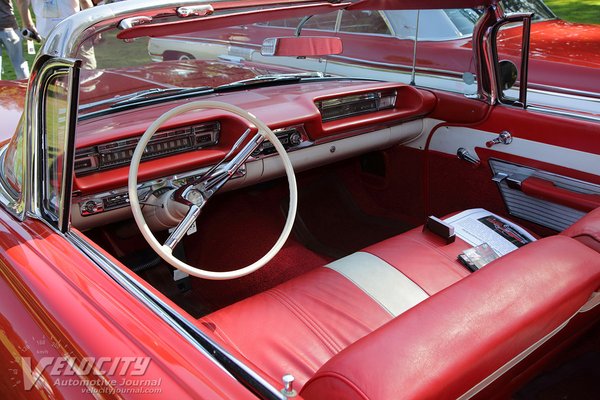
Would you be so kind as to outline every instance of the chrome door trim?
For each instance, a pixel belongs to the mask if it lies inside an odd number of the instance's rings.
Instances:
[[[42,198],[44,194],[43,183],[43,165],[41,165],[43,158],[43,130],[45,122],[44,113],[44,103],[46,86],[50,79],[58,75],[68,75],[71,88],[77,85],[78,74],[77,70],[78,60],[62,58],[51,58],[43,56],[36,60],[37,71],[34,78],[30,81],[30,85],[26,101],[26,117],[23,135],[23,156],[25,160],[23,181],[21,191],[22,206],[26,213],[44,221],[56,229],[56,227],[46,221],[42,208]],[[73,114],[73,104],[69,104],[70,121],[68,134],[73,137],[66,140],[64,152],[73,151],[74,143],[69,143],[74,140],[74,135],[76,110]],[[68,213],[70,205],[70,194],[62,193],[59,203],[59,214]],[[73,178],[67,171],[63,171],[63,179],[61,190],[64,189],[64,180]],[[62,222],[68,225],[68,214],[66,218],[60,215],[56,216]],[[69,101],[77,99],[77,93],[69,95]],[[68,199],[69,205],[64,204]]]

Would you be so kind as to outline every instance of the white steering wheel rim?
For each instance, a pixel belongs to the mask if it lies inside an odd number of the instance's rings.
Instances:
[[[267,263],[280,251],[290,234],[294,223],[297,207],[297,187],[293,167],[285,149],[276,136],[267,125],[250,113],[234,105],[218,101],[195,101],[174,108],[163,114],[151,124],[140,139],[132,156],[128,179],[128,186],[129,198],[134,218],[143,236],[155,252],[164,260],[174,267],[188,274],[201,278],[213,280],[225,280],[238,278],[249,274],[261,268]],[[274,245],[262,258],[243,268],[235,270],[222,272],[209,271],[194,267],[174,257],[170,248],[162,244],[157,240],[145,221],[139,202],[137,190],[138,182],[137,178],[139,166],[143,152],[151,138],[166,121],[174,117],[187,112],[202,109],[218,109],[230,112],[254,124],[262,135],[273,144],[283,162],[289,185],[290,202],[286,222],[280,236]]]

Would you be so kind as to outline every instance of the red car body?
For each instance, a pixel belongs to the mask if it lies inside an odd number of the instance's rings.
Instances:
[[[243,399],[268,396],[227,371],[210,347],[202,348],[175,322],[187,312],[145,280],[129,270],[99,244],[88,242],[101,257],[93,259],[78,246],[84,234],[72,226],[64,233],[33,208],[18,217],[6,203],[0,209],[0,398],[142,398],[153,395],[159,398]],[[543,197],[569,209],[566,216],[587,214],[599,202],[600,169],[588,160],[600,159],[599,122],[589,117],[544,113],[490,103],[439,90],[418,88],[393,82],[347,81],[271,87],[212,94],[209,98],[236,104],[252,112],[276,129],[302,123],[314,143],[327,145],[326,157],[333,157],[346,150],[344,139],[362,136],[361,149],[352,148],[347,158],[353,161],[341,176],[349,173],[352,190],[370,189],[358,200],[376,216],[389,209],[398,214],[394,204],[405,201],[412,217],[419,222],[430,212],[440,215],[484,204],[499,213],[509,214],[495,184],[490,181],[490,167],[497,160],[546,172],[542,177],[557,176],[591,186],[583,198],[571,192],[558,199],[553,185]],[[587,287],[598,290],[600,282],[595,276],[574,289],[558,277],[553,289],[568,286],[575,294],[554,309],[544,309],[529,320],[519,319],[520,307],[544,299],[549,289],[522,294],[523,304],[515,301],[493,315],[477,321],[501,326],[505,316],[515,317],[514,337],[487,337],[480,353],[456,366],[444,362],[463,352],[449,338],[458,337],[463,348],[481,338],[461,336],[453,314],[469,296],[468,283],[440,295],[451,299],[424,318],[410,312],[412,330],[401,341],[414,344],[414,360],[425,359],[431,371],[446,371],[420,387],[418,376],[403,375],[402,386],[421,389],[409,392],[414,398],[441,397],[472,387],[461,373],[482,359],[491,370],[505,348],[512,350],[532,332],[542,331],[587,301]],[[112,92],[126,94],[153,87],[216,85],[268,73],[291,72],[291,68],[236,62],[181,61],[81,74],[80,105],[110,99]],[[570,37],[563,34],[556,40],[556,30],[570,29],[579,41],[584,33],[597,47],[600,43],[596,31],[558,21],[534,23],[531,70],[540,69],[534,83],[598,92],[598,58],[600,51],[574,47],[573,54],[561,54],[562,45]],[[78,122],[77,148],[135,137],[172,105],[171,101]],[[196,118],[204,122],[217,113],[225,127],[221,146],[207,155],[180,154],[142,164],[140,176],[149,180],[213,165],[234,143],[233,134],[245,126],[230,115],[213,111],[172,122],[173,129]],[[43,119],[44,114],[35,114],[32,104],[40,77],[34,72],[29,84],[4,82],[0,84],[0,142],[4,147],[12,137],[23,114],[24,138],[45,134],[32,118]],[[538,350],[519,373],[504,375],[492,392],[480,392],[480,398],[503,397],[532,378],[545,364],[546,359],[564,349],[599,321],[598,306]],[[392,109],[324,123],[314,102],[375,91],[393,90],[405,102]],[[555,244],[551,252],[559,264],[569,257],[571,249],[582,250],[582,260],[593,266],[599,265],[598,211],[589,213],[585,232],[566,232],[546,243]],[[421,47],[421,67],[475,71],[476,63],[468,38],[460,42],[441,42]],[[79,197],[119,188],[127,182],[128,166],[84,176],[74,176],[73,189]],[[396,321],[377,333],[384,338],[373,351],[363,347],[360,360],[376,370],[380,358],[390,358],[399,365],[407,355],[396,352],[402,347],[382,348],[396,337],[388,335]],[[390,138],[394,129],[409,129],[413,144],[406,146],[402,140],[377,145],[367,136],[381,129]],[[389,175],[362,174],[371,159],[354,157],[380,152]],[[55,360],[74,359],[82,370],[86,360],[97,368],[67,376],[68,384],[61,383],[59,375],[68,367]],[[275,337],[288,334],[291,342],[303,344],[305,337],[287,326],[258,326]],[[361,53],[375,46],[370,37],[347,48],[344,55],[363,59]],[[384,372],[371,389],[393,388],[401,398],[403,387]],[[262,237],[271,227],[258,219],[235,243],[248,242],[247,231]],[[289,350],[275,342],[272,348],[257,348],[258,362]],[[557,231],[523,219],[517,220],[538,236],[554,235]],[[503,130],[511,130],[516,145],[485,144]],[[435,235],[422,238],[420,228],[410,233],[419,246],[439,245],[441,239]],[[410,61],[402,56],[387,55],[383,60],[371,58],[372,63],[406,64]],[[472,165],[455,156],[458,145],[478,156]],[[517,45],[507,28],[499,38],[505,50]],[[185,83],[165,79],[164,74],[175,69],[182,71]],[[478,298],[490,298],[495,286],[476,286]],[[478,318],[478,309],[471,303],[463,324]],[[146,300],[153,296],[168,305],[166,309],[152,308]],[[121,372],[115,381],[103,367],[116,365]],[[252,314],[239,314],[243,327],[252,326]],[[449,263],[445,250],[435,252],[436,262]],[[141,376],[133,359],[149,360]],[[441,347],[427,348],[426,341],[438,338]],[[400,253],[399,258],[419,257],[419,251]],[[251,330],[240,331],[241,340],[251,340]],[[501,271],[487,274],[506,284]],[[457,1],[459,7],[489,2]],[[257,282],[240,280],[240,290]],[[581,243],[571,244],[571,237],[585,236]],[[520,259],[535,263],[538,253]],[[209,82],[204,75],[208,69],[215,73]],[[27,160],[22,165],[41,163],[38,159]],[[197,322],[206,333],[211,326]],[[519,262],[505,265],[510,272]],[[303,395],[319,398],[319,391]],[[56,32],[67,32],[68,22]],[[394,48],[411,45],[400,41]],[[573,73],[563,73],[566,63]],[[485,332],[486,323],[475,326]],[[271,375],[264,379],[275,386]],[[454,59],[452,66],[441,59]],[[122,280],[135,283],[124,287]],[[319,165],[333,162],[319,159]],[[182,105],[191,99],[176,100]],[[270,3],[260,0],[246,3]]]

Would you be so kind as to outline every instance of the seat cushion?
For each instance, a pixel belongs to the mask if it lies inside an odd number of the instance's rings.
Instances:
[[[466,249],[473,247],[458,237],[453,243],[447,245],[446,240],[436,235],[419,227],[366,248],[364,251],[377,256],[399,270],[417,284],[430,295],[436,293],[468,275],[469,271],[457,261],[457,256]]]
[[[488,266],[424,301],[342,351],[326,363],[304,387],[300,395],[307,400],[330,398],[357,399],[387,399],[399,397],[410,399],[455,399],[468,392],[472,395],[493,381],[488,379],[523,357],[537,344],[554,334],[588,302],[600,285],[600,255],[569,237],[555,236],[532,243],[495,261]]]
[[[284,374],[291,373],[296,377],[296,387],[300,388],[324,363],[345,348],[430,296],[468,275],[469,271],[456,261],[457,255],[470,246],[460,239],[449,245],[433,233],[417,228],[411,231],[384,241],[310,272],[269,290],[208,315],[199,321],[208,333],[237,356],[245,359],[273,382],[278,382]]]

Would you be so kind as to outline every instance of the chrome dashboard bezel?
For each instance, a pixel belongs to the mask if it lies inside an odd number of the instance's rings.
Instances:
[[[145,161],[197,150],[217,145],[220,139],[221,121],[208,121],[195,124],[160,131],[152,139],[147,149],[151,146],[159,146],[164,143],[173,143],[174,139],[183,143],[175,143],[173,147],[145,154],[141,160]],[[77,175],[82,176],[101,171],[120,167],[127,165],[136,146],[141,135],[81,148],[76,151],[74,168]],[[120,152],[124,155],[116,160],[105,160]],[[76,164],[88,161],[89,165],[78,168]],[[203,141],[199,139],[210,135],[210,139]],[[188,141],[187,146],[183,141]]]

